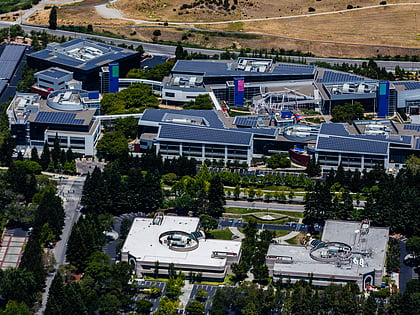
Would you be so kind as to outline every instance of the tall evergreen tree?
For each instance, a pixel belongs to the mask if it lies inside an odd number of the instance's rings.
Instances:
[[[42,153],[41,152],[40,163],[41,165],[43,170],[46,170],[48,167],[51,161],[50,152],[49,147],[47,142],[45,142],[44,145]]]
[[[59,272],[57,272],[53,280],[49,291],[48,298],[45,311],[44,310],[44,315],[58,315],[65,314],[63,308],[65,303],[63,278]]]
[[[55,6],[54,5],[51,9],[49,16],[49,28],[55,30],[57,27],[57,7]]]
[[[222,183],[219,175],[214,175],[210,181],[210,185],[208,193],[208,198],[209,202],[208,205],[207,214],[213,217],[218,218],[223,214],[224,210],[224,206],[226,203],[224,193],[224,187]]]
[[[36,162],[39,163],[40,161],[40,160],[37,148],[35,147],[33,147],[31,151],[31,160]]]

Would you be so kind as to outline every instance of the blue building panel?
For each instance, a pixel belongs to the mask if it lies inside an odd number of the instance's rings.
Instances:
[[[380,118],[384,118],[388,116],[389,114],[389,103],[390,89],[390,85],[389,81],[381,81],[379,82],[378,97],[378,117]]]
[[[238,107],[242,107],[244,106],[245,88],[245,82],[243,77],[236,77],[238,78],[234,78],[234,106]]]

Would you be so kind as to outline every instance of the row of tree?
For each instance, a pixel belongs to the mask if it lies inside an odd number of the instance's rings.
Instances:
[[[350,219],[354,220],[369,219],[376,225],[390,227],[391,231],[400,233],[410,236],[417,236],[420,232],[420,173],[410,168],[400,170],[396,176],[386,174],[384,170],[377,169],[369,172],[364,171],[361,177],[359,172],[345,172],[341,167],[335,172],[331,172],[324,183],[318,182],[310,187],[306,196],[305,207],[305,216],[308,222],[313,221],[322,221],[328,219]],[[365,208],[353,209],[352,195],[348,192],[353,188],[362,192],[366,197]],[[343,191],[341,195],[331,193],[339,187]]]

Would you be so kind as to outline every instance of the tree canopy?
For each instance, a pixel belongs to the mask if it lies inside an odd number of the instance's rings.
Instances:
[[[354,104],[348,103],[343,103],[345,104],[335,106],[332,110],[332,121],[335,122],[346,122],[351,124],[354,120],[363,119],[364,115],[364,109],[361,103],[357,102],[354,102]]]
[[[101,112],[105,114],[116,114],[131,113],[142,112],[146,108],[157,108],[159,104],[157,97],[153,93],[152,88],[148,85],[140,83],[136,83],[123,90],[116,93],[109,93],[104,95],[101,101]]]

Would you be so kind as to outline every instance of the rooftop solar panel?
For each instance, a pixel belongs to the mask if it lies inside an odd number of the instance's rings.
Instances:
[[[228,144],[235,145],[249,145],[252,138],[252,134],[248,133],[232,131],[224,129],[208,128],[204,127],[169,124],[162,124],[158,134],[158,140],[172,140],[172,139],[180,141],[184,140],[187,141],[195,141],[201,143]]]
[[[412,124],[414,125],[404,125],[404,129],[407,130],[411,130],[416,132],[420,132],[420,125],[416,125]]]
[[[307,74],[313,74],[315,70],[315,67],[311,65],[288,64],[277,64],[273,69],[273,73],[284,74],[302,74],[300,75]]]
[[[324,123],[322,124],[319,132],[320,134],[335,135],[347,136],[348,135],[348,131],[345,129],[344,124],[336,123]]]
[[[0,79],[5,79],[10,80],[12,77],[18,64],[18,61],[11,61],[1,60],[0,58]]]
[[[9,81],[6,80],[0,80],[0,95],[1,95],[7,86],[7,82]]]
[[[330,136],[319,136],[317,143],[317,150],[324,150],[338,152],[336,151],[345,152],[355,152],[372,154],[385,155],[388,153],[388,148],[389,144],[385,142],[381,142],[373,140],[351,138],[347,138]]]
[[[234,120],[233,124],[237,126],[248,127],[255,127],[257,126],[258,118],[257,116],[247,116],[243,117],[239,116],[236,116]]]
[[[4,48],[2,53],[0,56],[0,60],[7,61],[19,61],[23,55],[26,49],[26,46],[13,44],[7,44]]]
[[[343,83],[348,82],[352,82],[365,81],[365,78],[361,76],[353,75],[345,73],[330,71],[324,71],[322,78],[317,79],[317,82],[328,83],[337,82],[341,82]]]
[[[76,119],[76,114],[74,113],[56,112],[39,112],[34,121],[34,122],[39,123],[59,124],[66,125],[83,125],[85,120],[81,119]]]
[[[405,90],[411,90],[420,89],[420,82],[416,81],[405,81],[401,82],[393,82],[394,85],[400,86],[404,86]]]

